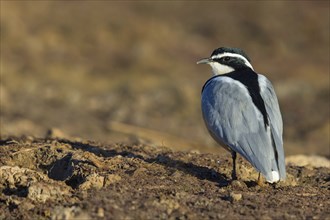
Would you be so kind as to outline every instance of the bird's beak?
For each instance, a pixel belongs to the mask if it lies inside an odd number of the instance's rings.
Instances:
[[[213,61],[212,60],[211,58],[205,58],[200,60],[196,63],[199,64],[207,64]]]

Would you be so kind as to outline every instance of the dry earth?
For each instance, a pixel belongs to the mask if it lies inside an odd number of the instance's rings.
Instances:
[[[264,219],[330,219],[330,172],[329,167],[298,166],[291,164],[287,165],[288,177],[286,181],[275,185],[266,184],[262,187],[256,184],[257,173],[243,159],[239,158],[238,181],[230,182],[231,163],[230,155],[202,154],[195,151],[185,152],[173,151],[165,147],[156,147],[140,144],[104,144],[86,141],[50,138],[42,139],[30,137],[14,137],[1,140],[0,147],[0,219],[163,219],[247,219],[251,218]],[[329,166],[329,161],[325,160],[324,166]],[[292,157],[288,161],[295,161]]]
[[[206,4],[200,1],[76,1],[0,1],[1,68],[0,81],[0,219],[220,219],[330,219],[329,198],[329,160],[303,156],[316,154],[330,158],[329,59],[329,1],[239,1],[210,1]],[[230,182],[231,161],[229,154],[221,153],[205,128],[200,109],[200,91],[204,83],[210,76],[210,68],[195,65],[197,60],[209,55],[213,49],[221,46],[241,47],[250,55],[255,70],[266,75],[274,84],[283,115],[285,151],[287,155],[303,154],[287,158],[288,180],[282,184],[259,186],[255,184],[257,173],[240,157],[239,181]],[[43,137],[48,128],[55,128],[44,140],[27,136]],[[72,136],[103,142],[85,142]],[[131,137],[148,140],[131,141]],[[110,144],[124,141],[128,142],[124,144]]]

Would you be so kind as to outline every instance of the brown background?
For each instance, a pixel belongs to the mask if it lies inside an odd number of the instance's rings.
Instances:
[[[156,145],[163,145],[177,149],[198,149],[202,151],[212,151],[217,144],[210,138],[203,123],[200,110],[200,93],[203,83],[211,76],[209,66],[196,66],[196,61],[210,55],[213,49],[222,46],[241,47],[247,52],[256,71],[263,73],[273,82],[279,98],[284,121],[284,141],[287,155],[299,153],[329,155],[329,1],[267,2],[170,2],[106,2],[76,1],[72,2],[30,1],[1,1],[1,29],[0,134],[2,138],[11,135],[25,135],[44,136],[48,128],[58,128],[67,136],[74,136],[106,142],[132,141],[132,137],[139,137]]]

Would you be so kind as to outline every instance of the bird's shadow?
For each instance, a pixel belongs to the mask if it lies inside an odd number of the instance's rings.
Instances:
[[[226,175],[218,172],[213,169],[214,168],[209,168],[193,164],[192,162],[184,162],[180,160],[173,159],[164,153],[160,154],[153,158],[145,158],[132,152],[126,151],[107,150],[88,144],[77,142],[70,141],[66,140],[56,140],[60,142],[71,145],[74,149],[78,149],[92,153],[100,157],[114,157],[120,155],[124,157],[138,158],[148,163],[156,163],[160,165],[180,171],[197,178],[201,180],[206,180],[211,181],[217,183],[219,187],[224,187],[229,185],[231,181],[227,179]]]
[[[206,180],[211,181],[216,183],[221,187],[227,186],[229,183],[225,175],[220,173],[216,171],[212,168],[203,167],[203,166],[196,165],[190,162],[184,162],[179,160],[173,159],[167,155],[161,154],[160,153],[157,157],[148,159],[144,161],[151,163],[155,163],[171,168],[181,171],[192,176],[194,176],[201,180]]]

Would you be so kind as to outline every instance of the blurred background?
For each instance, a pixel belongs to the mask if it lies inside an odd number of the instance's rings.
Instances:
[[[212,75],[209,66],[196,65],[196,61],[209,56],[214,49],[221,46],[239,47],[245,50],[250,57],[255,70],[266,75],[273,83],[279,99],[284,121],[284,137],[286,154],[319,154],[329,157],[329,132],[330,128],[329,89],[329,1],[232,1],[175,2],[167,1],[155,2],[147,1],[135,2],[123,1],[1,1],[1,29],[0,134],[2,138],[12,135],[32,135],[43,138],[50,128],[59,136],[78,137],[109,143],[116,142],[142,141],[157,145],[163,145],[178,150],[196,149],[202,152],[216,151],[220,149],[208,134],[201,116],[200,95],[203,84]]]

